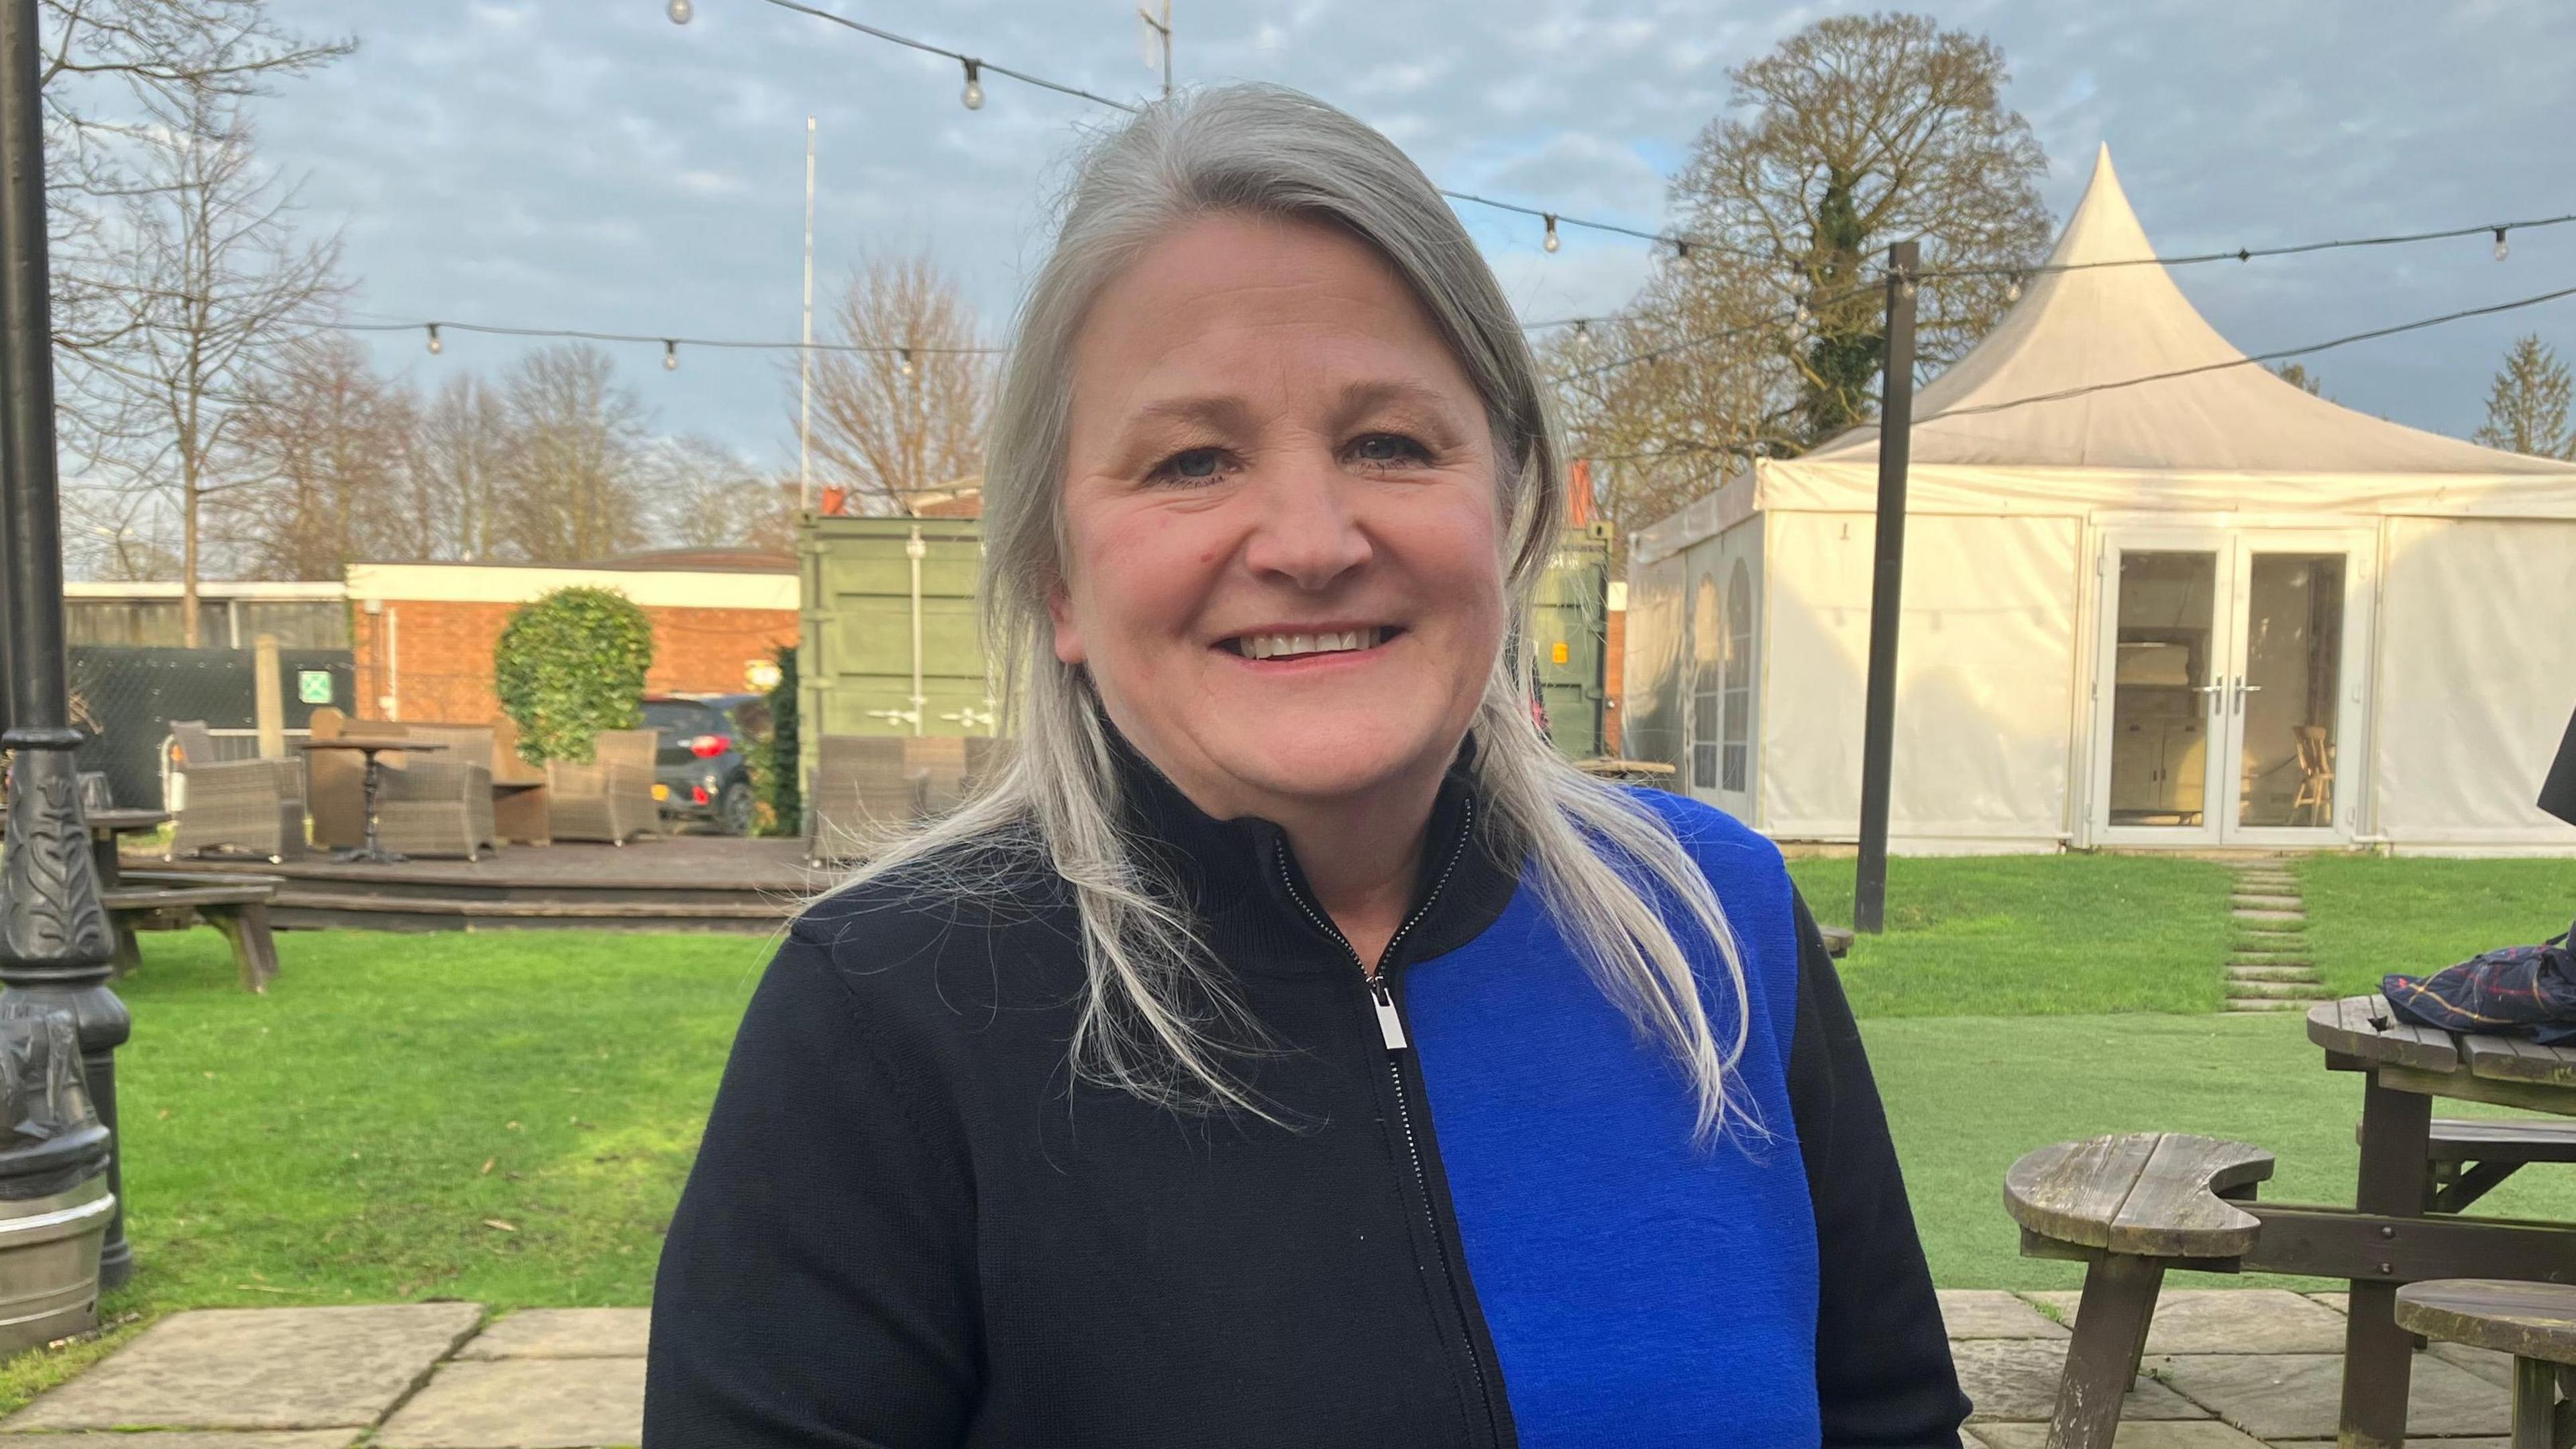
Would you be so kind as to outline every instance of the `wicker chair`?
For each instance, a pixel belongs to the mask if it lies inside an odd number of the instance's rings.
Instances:
[[[818,742],[818,762],[813,790],[809,793],[810,825],[808,859],[815,864],[855,858],[866,853],[869,835],[920,817],[927,807],[927,775],[907,767],[907,739],[897,737],[823,735]]]
[[[490,727],[411,723],[405,725],[405,740],[445,746],[442,750],[386,756],[387,764],[378,801],[379,836],[383,849],[407,855],[463,855],[469,862],[478,859],[482,848],[499,848],[493,815],[493,774],[494,732]]]
[[[905,773],[920,779],[921,811],[924,815],[945,813],[963,802],[967,786],[967,739],[963,737],[913,736],[902,739]]]
[[[1006,737],[967,736],[964,740],[964,791],[970,795],[985,787],[1009,765],[1016,744],[1014,740]]]
[[[219,760],[211,731],[203,721],[172,722],[179,771],[185,778],[183,802],[165,859],[172,859],[220,848],[238,849],[277,862],[303,856],[305,847],[303,775],[298,761],[267,759]]]
[[[652,796],[659,733],[651,729],[601,731],[595,737],[593,762],[585,764],[556,759],[546,762],[553,839],[605,841],[622,846],[626,839],[659,828],[659,809]]]

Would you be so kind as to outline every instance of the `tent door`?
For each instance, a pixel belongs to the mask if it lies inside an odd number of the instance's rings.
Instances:
[[[2235,618],[2221,755],[2222,832],[2228,845],[2327,845],[2350,839],[2356,818],[2337,764],[2361,757],[2351,736],[2361,717],[2361,678],[2373,536],[2365,530],[2248,530],[2237,538],[2234,565]]]
[[[2357,712],[2360,623],[2371,535],[2347,530],[2157,529],[2119,530],[2105,541],[2096,713],[2093,832],[2100,843],[2205,846],[2316,845],[2347,838],[2351,816],[2335,779]]]

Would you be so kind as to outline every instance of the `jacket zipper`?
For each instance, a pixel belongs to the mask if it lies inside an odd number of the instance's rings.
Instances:
[[[1463,801],[1461,824],[1444,867],[1423,900],[1391,936],[1374,972],[1370,972],[1346,936],[1311,901],[1290,868],[1284,836],[1279,838],[1275,852],[1277,867],[1287,892],[1317,929],[1341,946],[1370,991],[1387,1058],[1389,1076],[1412,1169],[1467,1354],[1492,1441],[1499,1444],[1500,1436],[1490,1388],[1445,1236],[1438,1220],[1398,1054],[1411,1048],[1389,980],[1399,946],[1439,900],[1467,845],[1473,824],[1474,799]]]

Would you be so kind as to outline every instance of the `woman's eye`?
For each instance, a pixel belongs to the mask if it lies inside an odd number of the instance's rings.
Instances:
[[[1351,454],[1358,461],[1371,464],[1386,464],[1427,461],[1429,451],[1414,440],[1400,435],[1382,433],[1366,435],[1356,440],[1351,446]]]
[[[1196,448],[1177,453],[1155,467],[1151,476],[1154,480],[1180,482],[1206,482],[1217,478],[1224,469],[1223,452],[1214,448]]]

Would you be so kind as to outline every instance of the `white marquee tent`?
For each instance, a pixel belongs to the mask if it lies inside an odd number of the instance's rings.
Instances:
[[[1891,825],[1896,849],[1925,853],[2121,845],[2382,846],[2409,852],[2576,854],[2576,832],[2532,804],[2576,696],[2576,465],[2491,450],[2349,411],[2250,365],[2184,298],[2153,254],[2105,151],[2051,263],[2139,262],[2041,273],[1990,337],[1916,396]],[[1684,786],[1780,840],[1856,839],[1877,461],[1877,430],[1863,428],[1794,459],[1761,459],[1631,542],[1624,740],[1628,754],[1676,763]]]

